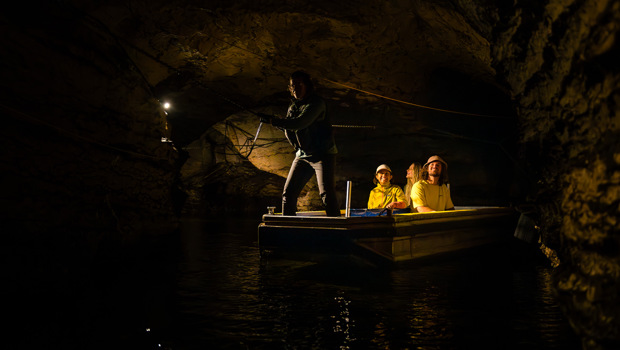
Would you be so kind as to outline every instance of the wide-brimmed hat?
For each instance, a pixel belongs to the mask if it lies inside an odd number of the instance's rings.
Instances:
[[[391,174],[392,172],[390,168],[390,167],[385,164],[381,164],[376,170],[375,174],[376,174],[381,170],[386,170],[390,172]]]
[[[444,165],[447,170],[448,166],[446,162],[440,157],[436,155],[434,155],[429,158],[427,162],[423,167],[427,167],[430,163],[439,161],[440,162]]]

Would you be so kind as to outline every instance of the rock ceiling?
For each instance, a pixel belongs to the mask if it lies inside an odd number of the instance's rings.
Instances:
[[[192,144],[212,126],[234,114],[235,125],[248,135],[255,134],[258,122],[251,114],[241,113],[243,108],[283,115],[288,99],[285,89],[289,73],[298,69],[306,70],[315,78],[321,94],[328,98],[333,107],[333,124],[349,126],[376,126],[374,131],[356,129],[339,130],[338,141],[342,156],[339,183],[351,179],[368,187],[368,174],[380,163],[390,163],[400,174],[400,182],[404,182],[404,171],[412,161],[424,162],[432,153],[441,153],[454,161],[453,169],[478,167],[482,169],[463,176],[463,183],[479,187],[490,182],[494,192],[497,185],[499,174],[480,162],[484,159],[500,159],[494,164],[512,169],[510,155],[506,156],[503,143],[514,138],[514,109],[508,87],[495,75],[491,47],[494,28],[500,20],[498,8],[463,3],[418,1],[413,3],[385,2],[265,2],[205,3],[188,1],[142,7],[135,5],[84,10],[94,15],[115,35],[152,86],[158,99],[172,102],[169,118],[174,144],[190,151],[189,171],[205,168],[205,164],[190,165],[198,159],[192,150],[199,146]],[[265,152],[256,151],[250,161],[261,170],[285,177],[290,156],[272,157],[267,155],[285,152],[286,143]],[[282,135],[266,126],[260,139],[282,139]],[[467,114],[442,113],[419,106],[462,112]],[[484,192],[481,196],[496,196],[482,187],[472,191]],[[362,204],[366,189],[358,192]],[[484,151],[490,144],[493,149],[492,155]],[[483,115],[492,117],[473,117],[466,113]],[[461,137],[461,144],[452,141]]]
[[[188,1],[136,9],[127,6],[123,12],[117,7],[96,11],[97,17],[119,36],[134,60],[162,98],[175,100],[176,112],[190,119],[206,119],[211,122],[222,120],[222,116],[211,112],[221,110],[225,114],[239,109],[234,105],[215,107],[227,103],[222,96],[251,108],[275,102],[281,104],[288,74],[297,69],[304,69],[313,75],[324,92],[333,100],[350,104],[379,103],[376,97],[347,88],[340,84],[413,103],[429,103],[429,82],[438,68],[458,71],[469,79],[499,87],[491,61],[490,42],[449,2],[430,2],[420,1],[405,5],[395,2],[362,3],[354,2],[314,2],[310,5],[303,2],[237,2],[233,4],[205,3]],[[488,10],[487,19],[496,22],[499,17]]]

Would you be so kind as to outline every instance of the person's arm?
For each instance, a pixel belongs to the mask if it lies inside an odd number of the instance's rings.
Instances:
[[[408,206],[406,198],[404,193],[400,187],[395,185],[394,196],[396,200],[396,201],[389,203],[386,207],[386,208],[391,209],[403,209],[407,207]]]
[[[280,119],[272,119],[272,125],[294,131],[305,129],[324,113],[326,109],[325,103],[322,99],[315,96],[308,103],[303,106],[300,114],[296,118]]]
[[[387,203],[386,208],[391,209],[404,209],[407,207],[407,203],[405,202],[392,202],[388,204]]]
[[[423,206],[418,206],[420,207],[416,207],[416,210],[421,213],[424,212],[431,212],[436,211],[430,208],[431,207]]]

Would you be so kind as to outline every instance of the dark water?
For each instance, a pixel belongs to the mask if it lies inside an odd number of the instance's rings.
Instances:
[[[4,326],[6,330],[23,332],[9,348],[86,349],[453,349],[580,349],[580,343],[556,303],[550,286],[551,269],[528,258],[518,258],[505,249],[486,249],[387,270],[358,265],[297,263],[289,261],[261,261],[256,243],[258,220],[201,219],[184,219],[179,238],[153,252],[135,253],[117,264],[112,260],[98,264],[92,277],[61,283],[57,290],[27,295],[23,304],[12,302],[18,311],[8,314],[14,328]]]
[[[415,349],[580,349],[580,344],[557,305],[550,286],[551,270],[546,266],[517,259],[501,249],[486,249],[388,270],[344,264],[312,264],[287,261],[260,261],[256,244],[256,220],[214,222],[187,219],[183,224],[182,243],[184,252],[179,266],[172,321],[161,338],[165,346],[178,349]]]

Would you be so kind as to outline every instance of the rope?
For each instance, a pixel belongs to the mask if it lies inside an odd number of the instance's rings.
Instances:
[[[414,106],[420,108],[432,110],[442,112],[448,113],[482,117],[490,118],[509,119],[511,117],[503,116],[498,116],[481,114],[464,112],[457,111],[437,108],[413,103],[401,100],[378,94],[368,91],[352,87],[326,78],[319,78],[319,80],[323,80],[343,87],[385,99],[404,104]],[[216,40],[224,43],[232,47],[234,47],[252,54],[265,61],[264,55],[255,52],[246,48],[241,47],[237,45],[216,37],[210,37]]]
[[[450,110],[436,108],[413,103],[401,100],[378,94],[368,91],[360,89],[324,78],[318,78],[331,83],[337,85],[345,87],[349,89],[357,91],[384,99],[390,100],[396,102],[413,106],[420,108],[449,113],[490,118],[509,119],[509,117],[488,115],[474,113],[462,112]]]
[[[432,107],[413,103],[393,98],[357,88],[344,84],[325,78],[318,78],[321,80],[353,90],[378,97],[384,99],[420,108],[442,112],[456,114],[474,116],[489,118],[510,119],[510,117],[504,116],[497,116],[474,113],[463,112]],[[125,42],[129,46],[158,63],[173,71],[174,72],[179,73],[180,71],[143,50],[128,42],[125,38],[119,37],[112,32],[107,26],[97,19],[87,14],[85,14],[93,20],[96,21],[107,30],[107,32],[118,40]],[[256,115],[259,114],[220,94],[214,90],[198,82],[198,85],[210,91],[222,99],[240,108]],[[211,37],[211,38],[254,55],[264,61],[266,61],[264,55],[263,55],[216,37]]]
[[[452,133],[444,130],[432,128],[426,128],[435,132],[436,134],[420,132],[413,132],[418,135],[429,136],[441,136],[445,137],[462,139],[476,142],[485,143],[497,146],[512,163],[520,170],[527,180],[531,183],[535,182],[527,171],[523,169],[516,159],[498,142],[491,141],[477,138],[469,137]]]
[[[372,129],[376,129],[376,126],[355,125],[354,125],[332,125],[333,128],[359,128]]]
[[[447,113],[474,116],[488,118],[509,119],[509,117],[503,116],[497,116],[474,113],[463,112],[432,107],[405,101],[357,88],[325,78],[319,78],[319,79],[342,87],[360,92],[387,100],[424,109]],[[107,32],[118,40],[123,41],[127,45],[158,63],[164,66],[173,72],[180,73],[180,71],[156,57],[137,47],[124,38],[118,36],[110,30],[107,26],[97,19],[88,14],[84,14],[99,23]],[[220,94],[213,89],[206,86],[200,82],[197,82],[200,86],[210,91],[220,98],[242,109],[257,115],[257,113],[244,107]],[[222,42],[232,47],[234,47],[254,55],[264,61],[267,59],[263,55],[248,49],[218,38],[212,37],[214,39]],[[375,126],[339,125],[331,125],[335,128],[360,128],[375,129]],[[468,138],[462,136],[443,132],[439,130],[434,131],[453,137]],[[504,148],[499,144],[483,140],[477,140],[475,141],[489,143],[498,145],[507,154]],[[245,142],[241,147],[247,146]],[[256,146],[253,143],[252,149]],[[260,138],[255,137],[256,141]]]
[[[241,131],[241,139],[245,138],[245,142],[241,144],[230,143],[230,146],[236,147],[237,149],[232,148],[233,153],[224,152],[223,155],[237,155],[245,159],[248,159],[254,148],[266,148],[276,143],[287,140],[284,138],[258,138],[257,135],[253,135],[241,128],[228,121],[225,122],[224,137],[226,139],[239,141],[240,137],[237,135],[237,131]],[[256,144],[258,140],[267,141],[266,143],[260,145]],[[248,147],[250,151],[245,151]]]

